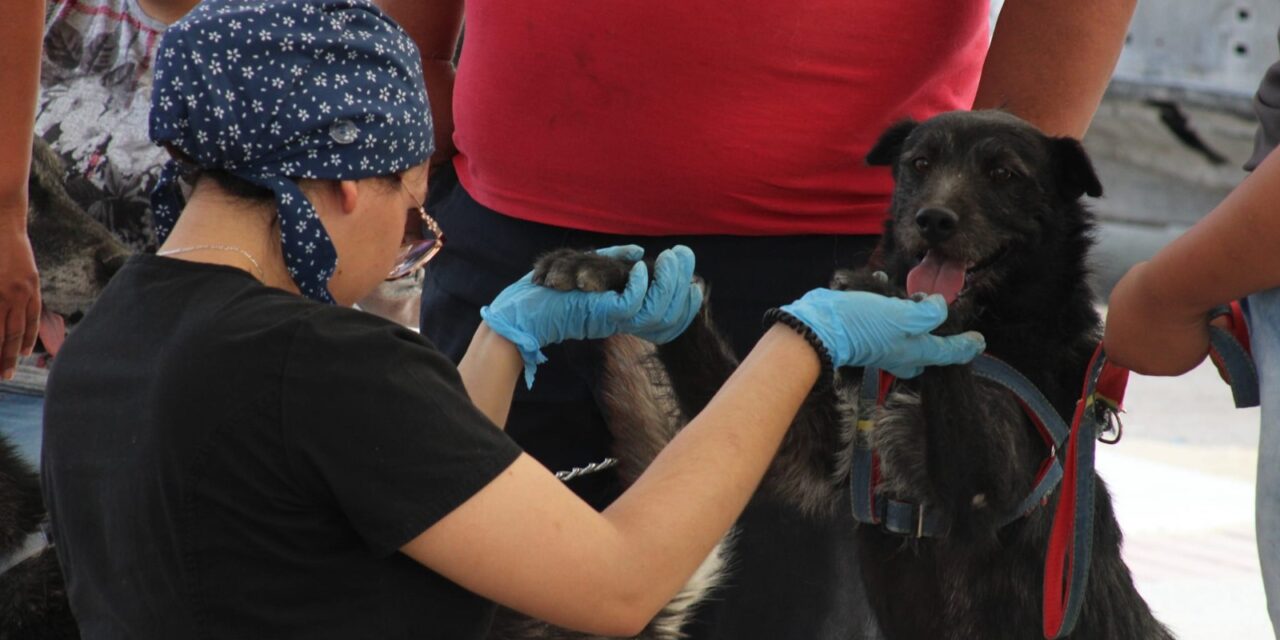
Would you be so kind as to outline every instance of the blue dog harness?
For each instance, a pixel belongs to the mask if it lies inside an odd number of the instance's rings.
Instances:
[[[872,417],[859,418],[857,426],[860,436],[855,443],[850,481],[854,519],[861,523],[878,525],[892,533],[918,538],[946,536],[952,524],[942,511],[915,504],[877,496],[876,488],[879,483],[878,457],[865,437],[875,426]],[[1014,509],[1001,518],[1001,527],[1011,523],[1047,502],[1047,496],[1063,478],[1063,466],[1055,454],[1069,436],[1068,427],[1047,399],[1034,384],[1010,365],[992,356],[983,354],[971,363],[973,374],[1007,388],[1018,398],[1024,410],[1036,426],[1050,452],[1037,473],[1037,479],[1031,491]],[[860,394],[861,415],[868,415],[873,407],[882,406],[895,379],[892,375],[874,368],[865,368]]]
[[[1093,530],[1096,441],[1117,442],[1122,432],[1118,418],[1129,371],[1108,363],[1105,353],[1099,344],[1086,372],[1082,393],[1069,427],[1040,390],[1012,366],[985,353],[970,364],[974,375],[997,384],[1013,393],[1043,438],[1049,452],[1028,495],[1000,521],[1002,527],[1024,517],[1039,506],[1047,505],[1051,493],[1060,483],[1064,488],[1054,513],[1043,584],[1043,632],[1046,639],[1061,638],[1071,633],[1079,615],[1088,578]],[[861,524],[879,526],[887,532],[917,538],[944,537],[952,525],[944,512],[924,504],[914,504],[876,495],[880,478],[878,458],[867,437],[876,426],[871,414],[883,404],[894,381],[893,376],[869,367],[864,372],[859,398],[860,409],[850,477],[853,516]],[[1216,308],[1210,317],[1228,316],[1232,331],[1210,326],[1210,356],[1231,388],[1237,408],[1258,406],[1260,394],[1256,368],[1249,354],[1247,333],[1239,306]],[[1057,453],[1065,446],[1065,455],[1061,461]]]

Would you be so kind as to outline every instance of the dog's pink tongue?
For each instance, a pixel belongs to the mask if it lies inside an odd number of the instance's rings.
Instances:
[[[42,311],[38,335],[48,353],[55,356],[65,340],[66,334],[66,325],[63,317],[48,310]]]
[[[921,263],[912,269],[907,276],[907,287],[909,295],[921,292],[928,294],[942,294],[948,304],[952,303],[957,297],[964,284],[966,267],[963,263],[952,259],[941,258],[930,250]]]

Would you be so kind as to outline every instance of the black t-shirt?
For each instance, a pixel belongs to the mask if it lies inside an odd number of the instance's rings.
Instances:
[[[317,303],[262,285],[238,269],[140,255],[120,271],[57,356],[48,385],[42,471],[54,538],[84,638],[481,638],[488,626],[494,606],[396,551],[478,491],[514,461],[520,449],[471,404],[452,364],[415,333],[362,312]]]

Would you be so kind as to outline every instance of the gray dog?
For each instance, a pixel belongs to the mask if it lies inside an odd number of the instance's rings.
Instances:
[[[29,188],[28,232],[41,278],[42,310],[40,336],[46,350],[55,354],[65,336],[66,319],[81,315],[99,295],[112,275],[123,265],[130,253],[107,229],[87,215],[69,196],[64,187],[64,168],[55,154],[38,136],[34,142]],[[54,548],[48,546],[37,552],[40,528],[46,516],[36,471],[18,456],[13,446],[0,434],[0,637],[7,640],[44,639],[60,640],[80,637],[69,607]]]
[[[64,169],[56,154],[38,137],[34,143],[29,190],[28,232],[41,278],[41,292],[44,309],[41,319],[57,324],[59,318],[72,317],[86,310],[101,292],[110,278],[124,264],[130,253],[105,227],[95,221],[72,200],[65,190]],[[42,328],[42,339],[51,350],[57,349],[48,342],[59,344],[47,326]]]

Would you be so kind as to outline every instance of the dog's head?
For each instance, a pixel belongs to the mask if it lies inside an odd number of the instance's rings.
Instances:
[[[41,281],[41,295],[43,306],[40,335],[45,346],[51,353],[56,351],[65,332],[64,319],[84,312],[100,294],[110,278],[126,261],[130,253],[107,229],[84,212],[68,195],[64,186],[64,172],[60,161],[46,143],[37,136],[34,143],[29,186],[28,232]]]
[[[1087,214],[1077,201],[1084,195],[1101,196],[1102,187],[1080,143],[1072,138],[1051,138],[1017,117],[999,111],[949,112],[921,122],[903,121],[886,130],[865,159],[871,165],[889,165],[896,183],[882,250],[886,268],[912,293],[940,293],[953,304],[953,313],[973,313],[987,295],[1032,281],[1028,276],[1059,255],[1071,254],[1082,261],[1085,244],[1076,251],[1062,251],[1064,242],[1087,242]]]

